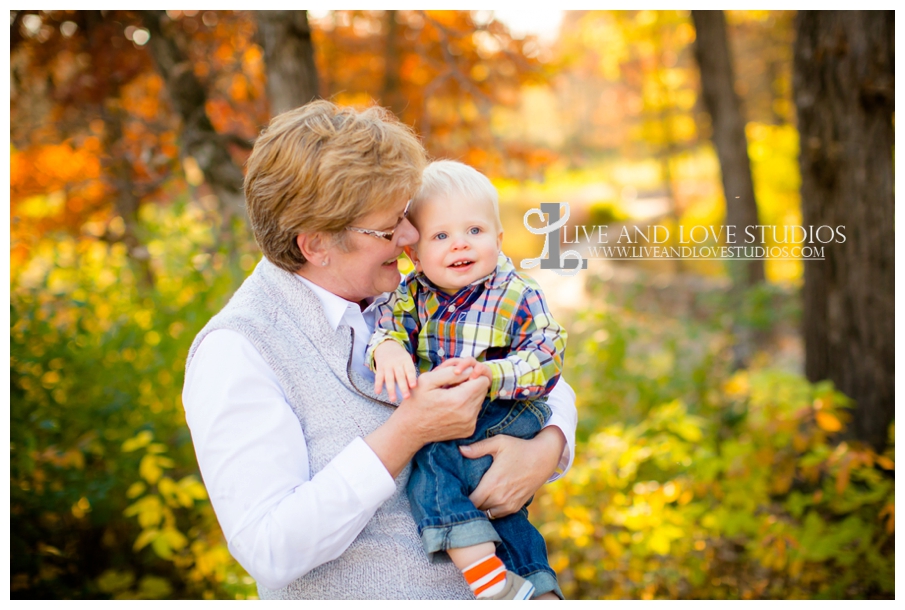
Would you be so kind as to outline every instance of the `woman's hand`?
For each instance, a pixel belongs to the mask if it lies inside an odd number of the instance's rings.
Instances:
[[[469,379],[476,379],[481,376],[486,377],[488,381],[492,383],[492,374],[489,367],[482,362],[477,361],[474,357],[459,357],[446,360],[439,365],[438,370],[447,367],[453,367],[456,374],[464,372],[469,373]]]
[[[474,459],[487,455],[493,456],[493,462],[475,490],[469,497],[478,509],[483,511],[490,510],[494,518],[506,516],[519,510],[555,472],[566,442],[563,434],[556,426],[549,426],[540,431],[534,439],[525,440],[510,436],[500,435],[459,448],[465,458]]]
[[[481,376],[476,379],[469,379],[470,370],[457,373],[455,367],[449,366],[422,374],[408,399],[403,400],[387,421],[364,439],[382,462],[392,476],[396,477],[419,449],[427,443],[469,437],[474,433],[477,417],[489,387],[486,377]]]

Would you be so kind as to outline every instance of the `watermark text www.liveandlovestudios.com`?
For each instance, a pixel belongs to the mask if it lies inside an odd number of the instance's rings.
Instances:
[[[530,269],[539,265],[541,269],[549,269],[563,276],[574,275],[587,267],[588,259],[621,260],[665,260],[688,259],[727,260],[825,260],[825,249],[829,244],[846,242],[845,226],[760,225],[678,226],[671,235],[670,228],[662,225],[632,226],[627,224],[617,231],[610,231],[609,225],[566,225],[570,214],[569,203],[542,203],[540,207],[529,210],[524,217],[525,228],[531,233],[545,236],[543,250],[538,258],[523,259],[520,264],[523,269]],[[533,227],[529,219],[535,214],[542,220],[547,216],[545,226]],[[585,255],[574,249],[562,251],[561,244],[580,244]]]

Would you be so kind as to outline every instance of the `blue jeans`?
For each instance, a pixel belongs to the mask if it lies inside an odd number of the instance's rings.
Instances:
[[[508,569],[531,581],[538,594],[551,591],[562,597],[555,575],[548,562],[545,542],[538,531],[528,520],[527,505],[514,514],[490,521],[484,512],[477,509],[469,498],[492,462],[491,455],[472,460],[462,456],[458,448],[502,433],[525,439],[533,438],[549,418],[551,411],[545,400],[515,401],[486,399],[478,417],[475,433],[470,438],[427,444],[413,457],[413,467],[407,489],[414,517],[425,549],[432,561],[443,559],[438,553],[451,548],[461,548],[492,541],[497,543],[496,552]]]

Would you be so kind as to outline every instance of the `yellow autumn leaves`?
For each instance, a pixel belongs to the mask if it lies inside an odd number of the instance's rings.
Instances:
[[[613,424],[593,434],[579,446],[573,472],[541,493],[531,513],[549,542],[551,565],[556,569],[568,598],[729,598],[800,597],[877,594],[894,588],[894,562],[890,546],[894,529],[894,480],[882,473],[894,468],[894,448],[879,456],[868,448],[831,440],[829,433],[840,430],[847,418],[846,399],[824,383],[812,386],[797,376],[784,373],[742,371],[723,382],[720,389],[731,403],[745,405],[745,418],[731,429],[719,426],[719,420],[693,415],[681,400],[654,408],[635,425]]]

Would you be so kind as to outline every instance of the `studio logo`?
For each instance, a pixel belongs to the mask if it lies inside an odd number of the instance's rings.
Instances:
[[[539,208],[530,209],[524,216],[524,223],[527,230],[533,234],[546,236],[542,252],[539,258],[524,259],[519,263],[522,269],[531,269],[540,264],[540,269],[549,269],[561,276],[567,277],[576,275],[581,269],[587,269],[587,261],[575,250],[560,251],[562,237],[561,229],[569,219],[570,211],[568,203],[542,203]],[[545,213],[547,217],[547,226],[533,227],[529,222],[529,217],[534,214],[538,215],[543,222]]]

